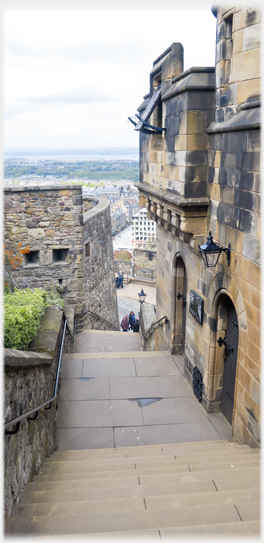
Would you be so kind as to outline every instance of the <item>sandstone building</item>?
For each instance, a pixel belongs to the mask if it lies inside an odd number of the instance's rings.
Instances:
[[[202,403],[207,412],[217,412],[221,410],[231,425],[234,438],[255,447],[259,444],[260,436],[260,165],[260,57],[261,15],[260,8],[218,8],[213,12],[216,18],[216,63],[214,67],[183,68],[183,46],[179,43],[174,43],[154,61],[150,76],[150,90],[138,110],[140,118],[134,129],[140,132],[140,206],[148,209],[148,218],[157,222],[157,319],[167,314],[170,322],[156,331],[156,349],[167,349],[174,353],[181,352],[185,354],[185,375],[190,383],[202,379]],[[226,249],[231,245],[230,264],[223,250],[216,267],[205,267],[199,247],[206,243],[209,232],[219,247]]]

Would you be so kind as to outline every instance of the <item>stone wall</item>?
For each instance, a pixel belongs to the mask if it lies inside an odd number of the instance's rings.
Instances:
[[[106,319],[119,329],[119,323],[115,277],[112,239],[111,230],[110,203],[106,200],[100,199],[95,207],[84,213],[83,220],[83,305],[82,311],[89,310]],[[86,327],[111,330],[113,327],[107,326],[105,322],[95,318],[87,313],[84,323]]]
[[[133,269],[133,275],[138,276],[145,277],[154,280],[156,279],[156,271],[157,255],[156,250],[134,249],[133,252],[133,260],[134,264]]]
[[[56,307],[47,307],[42,320],[39,332],[36,339],[33,343],[29,352],[10,349],[5,349],[4,358],[4,418],[6,422],[18,416],[44,402],[54,395],[54,378],[56,374],[64,321],[62,311]],[[17,434],[11,435],[4,434],[5,487],[5,514],[10,517],[14,503],[19,503],[21,492],[26,489],[27,483],[33,480],[33,476],[39,471],[44,459],[56,449],[56,415],[58,402],[58,398],[52,402],[50,410],[40,410],[37,419],[31,421],[24,419],[21,423]]]
[[[118,312],[115,285],[112,239],[109,202],[86,197],[83,206],[82,187],[77,185],[56,187],[47,187],[9,188],[5,190],[5,241],[10,249],[16,250],[20,242],[22,249],[29,246],[30,251],[29,255],[24,255],[23,261],[13,275],[20,288],[42,288],[46,290],[56,288],[67,305],[74,308],[75,313],[82,313],[88,309],[106,318],[118,327]],[[83,319],[83,325],[89,327],[89,318]],[[90,325],[96,328],[96,320]]]
[[[46,290],[57,287],[66,303],[74,305],[77,311],[81,311],[83,302],[82,297],[83,212],[82,205],[82,187],[70,186],[51,187],[45,186],[40,188],[36,186],[9,188],[5,190],[5,200],[4,204],[5,212],[4,237],[9,247],[15,250],[20,242],[21,248],[30,247],[30,261],[26,254],[20,267],[13,274],[18,283],[20,288],[42,288]]]

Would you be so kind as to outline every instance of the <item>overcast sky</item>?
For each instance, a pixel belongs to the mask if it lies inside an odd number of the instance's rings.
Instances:
[[[135,114],[144,94],[149,93],[149,74],[154,60],[173,42],[182,42],[184,49],[184,69],[194,66],[214,66],[216,21],[211,12],[210,2],[203,3],[201,9],[187,2],[150,2],[142,0],[140,9],[137,1],[128,4],[125,10],[117,3],[86,3],[86,9],[76,3],[64,3],[64,8],[54,2],[55,9],[47,1],[44,7],[33,8],[23,1],[23,10],[11,2],[4,9],[4,102],[5,113],[4,150],[14,149],[120,147],[138,147],[138,137],[127,117]]]

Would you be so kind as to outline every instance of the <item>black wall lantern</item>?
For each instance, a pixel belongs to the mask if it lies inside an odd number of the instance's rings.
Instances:
[[[144,302],[147,295],[145,293],[144,294],[143,287],[140,293],[138,293],[139,301],[141,304],[141,306]]]
[[[228,248],[221,247],[214,242],[210,231],[205,244],[201,246],[198,245],[200,251],[205,265],[207,267],[214,267],[217,265],[221,252],[225,252],[227,256],[227,262],[229,266],[230,264],[231,245],[229,242]]]

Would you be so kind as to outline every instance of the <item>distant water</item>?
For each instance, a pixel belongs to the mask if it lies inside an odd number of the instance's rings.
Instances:
[[[121,160],[130,161],[139,161],[139,153],[136,149],[134,150],[127,149],[122,151],[118,149],[116,149],[97,152],[75,152],[71,150],[69,152],[65,151],[61,151],[55,152],[56,151],[33,153],[22,151],[9,151],[4,153],[4,159],[21,159],[26,161],[35,162],[43,160],[47,160],[67,162],[92,161],[97,161],[110,160],[117,161]]]

